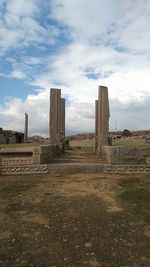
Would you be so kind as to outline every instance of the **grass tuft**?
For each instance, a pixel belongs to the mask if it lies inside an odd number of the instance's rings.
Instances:
[[[2,197],[6,197],[4,196],[15,194],[29,189],[33,187],[35,185],[32,183],[26,182],[28,183],[22,182],[13,182],[15,183],[11,183],[1,187],[0,190],[0,196]]]
[[[132,179],[130,180],[125,180],[120,183],[124,189],[119,195],[120,200],[126,203],[127,204],[129,204],[129,207],[138,215],[139,219],[142,219],[146,224],[150,224],[150,194],[149,183],[147,184],[137,179]]]

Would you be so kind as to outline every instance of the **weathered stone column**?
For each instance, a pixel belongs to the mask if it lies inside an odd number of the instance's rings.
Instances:
[[[0,155],[0,175],[1,177],[2,169],[2,160]]]
[[[25,123],[24,136],[24,143],[27,143],[28,137],[28,115],[29,114],[25,113]]]
[[[98,139],[98,100],[95,100],[95,152],[97,153]]]
[[[109,125],[109,119],[110,115],[109,106],[108,92],[108,88],[104,86],[99,86],[98,99],[98,148],[97,152],[100,157],[102,154],[102,149],[103,145],[108,145],[108,141]]]
[[[60,117],[61,111],[61,90],[59,89],[52,88],[50,91],[50,116],[49,121],[50,139],[50,143],[54,145],[59,145],[60,141],[61,121]]]
[[[60,114],[61,118],[61,134],[62,142],[65,136],[65,99],[63,98],[61,98],[61,116]]]
[[[61,98],[61,151],[62,153],[66,152],[64,151],[65,137],[65,99],[63,98]]]

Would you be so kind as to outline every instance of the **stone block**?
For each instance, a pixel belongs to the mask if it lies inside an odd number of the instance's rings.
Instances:
[[[3,167],[1,169],[1,175],[30,175],[30,174],[34,175],[39,174],[47,174],[48,172],[48,167],[45,163],[44,165],[37,165],[21,166],[17,166],[13,167],[15,166]]]
[[[116,146],[118,147],[112,146],[103,146],[103,155],[106,160],[111,164],[121,164],[132,165],[137,164],[135,165],[142,164],[149,164],[150,150],[150,148],[139,147],[139,148],[122,147]]]

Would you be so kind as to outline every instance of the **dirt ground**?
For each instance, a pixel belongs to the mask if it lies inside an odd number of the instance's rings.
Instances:
[[[131,267],[150,267],[150,175],[121,175],[87,174],[67,174],[69,175],[21,176],[0,176],[0,183],[1,227],[0,236],[0,267],[15,267],[19,266],[28,267],[85,267],[108,267],[112,266],[117,267],[127,266]]]

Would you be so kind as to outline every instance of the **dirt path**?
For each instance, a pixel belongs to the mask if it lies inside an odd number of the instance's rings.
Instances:
[[[53,163],[108,163],[103,158],[99,157],[94,152],[82,150],[77,149],[79,150],[71,151],[64,152],[66,153],[61,157],[53,159]]]
[[[130,176],[87,174],[62,175],[49,175],[33,177],[0,177],[1,193],[0,203],[1,205],[1,210],[0,255],[0,266],[5,267],[14,267],[18,266],[31,267],[76,267],[80,266],[99,267],[97,266],[108,267],[112,266],[117,267],[125,266],[140,267],[150,267],[150,233],[149,226],[145,224],[141,217],[127,204],[122,203],[117,196],[125,189],[121,186],[120,182],[124,180],[143,180],[142,188],[148,188],[150,178],[148,175],[142,176]],[[135,186],[139,187],[139,184]]]

